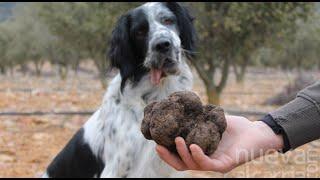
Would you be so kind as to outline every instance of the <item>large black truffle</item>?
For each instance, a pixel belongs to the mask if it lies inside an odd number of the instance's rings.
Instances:
[[[177,153],[174,140],[179,136],[184,138],[187,145],[196,144],[201,147],[205,154],[210,155],[215,151],[227,126],[225,118],[224,111],[221,107],[210,105],[203,106],[201,100],[195,93],[188,91],[180,91],[172,94],[166,99],[159,102],[154,102],[145,107],[144,112],[144,118],[141,125],[141,131],[146,139],[153,140],[158,144],[165,146],[172,152]]]

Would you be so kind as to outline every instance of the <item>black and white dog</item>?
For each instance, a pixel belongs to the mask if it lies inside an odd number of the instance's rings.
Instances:
[[[144,107],[152,101],[163,99],[175,91],[192,90],[192,74],[186,60],[193,56],[196,36],[191,17],[185,8],[174,2],[154,2],[148,3],[131,10],[120,18],[112,34],[109,56],[112,65],[121,71],[110,83],[108,89],[101,106],[54,159],[47,169],[43,177],[176,177],[179,173],[164,163],[157,155],[155,149],[155,143],[144,138],[140,130],[140,126],[144,115]]]

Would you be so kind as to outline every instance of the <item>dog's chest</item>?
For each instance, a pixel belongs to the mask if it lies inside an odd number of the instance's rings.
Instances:
[[[117,93],[110,93],[107,97],[103,108],[105,112],[101,118],[106,120],[104,129],[105,135],[104,158],[106,166],[102,173],[102,177],[156,177],[160,176],[165,177],[173,173],[173,169],[161,161],[154,150],[156,144],[152,141],[145,139],[140,129],[142,120],[144,115],[144,109],[147,104],[153,101],[161,100],[165,98],[170,94],[176,91],[183,90],[190,90],[191,81],[169,81],[161,88],[154,88],[147,84],[147,80],[133,88],[128,90],[121,96]]]
[[[109,171],[112,175],[110,176],[121,177],[127,177],[129,174],[136,166],[140,157],[147,140],[143,136],[140,129],[141,122],[143,118],[143,111],[144,107],[138,103],[134,106],[119,106],[118,110],[114,111],[115,114],[111,116],[114,119],[110,119],[106,125],[106,130],[107,134],[105,147],[105,151],[106,167],[108,167]]]

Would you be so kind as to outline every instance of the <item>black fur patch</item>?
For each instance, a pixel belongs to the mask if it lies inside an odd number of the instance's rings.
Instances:
[[[145,58],[147,49],[147,42],[149,29],[149,25],[146,16],[141,9],[135,9],[130,11],[125,15],[121,16],[117,23],[117,24],[112,33],[109,52],[109,59],[110,57],[112,67],[119,68],[122,79],[121,86],[121,91],[123,91],[125,84],[128,79],[132,80],[134,83],[139,81],[148,71],[143,65],[143,62]]]
[[[77,178],[94,177],[95,175],[99,178],[103,170],[104,166],[103,160],[99,158],[94,155],[91,149],[88,144],[84,142],[84,130],[82,127],[72,138],[69,142],[64,148],[55,158],[51,163],[47,169],[47,173],[49,177],[58,178]]]
[[[180,33],[181,44],[184,49],[189,50],[185,53],[187,54],[188,58],[192,58],[196,55],[194,53],[196,46],[197,35],[193,23],[194,18],[192,17],[187,9],[176,2],[166,2],[165,4],[175,15],[177,19],[177,22]]]

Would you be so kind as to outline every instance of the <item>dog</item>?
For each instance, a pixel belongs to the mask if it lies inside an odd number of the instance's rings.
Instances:
[[[112,67],[119,69],[119,73],[111,80],[101,106],[72,138],[63,149],[53,160],[42,177],[162,177],[180,177],[180,173],[162,161],[155,152],[155,142],[146,140],[140,130],[141,122],[144,115],[144,107],[151,102],[164,99],[173,92],[192,89],[193,77],[187,61],[194,57],[196,34],[193,22],[193,18],[185,7],[176,2],[150,2],[133,9],[120,17],[112,33],[108,54]]]

